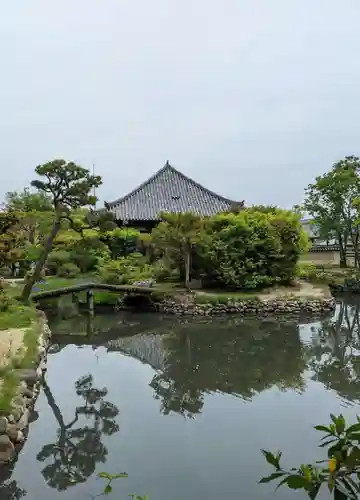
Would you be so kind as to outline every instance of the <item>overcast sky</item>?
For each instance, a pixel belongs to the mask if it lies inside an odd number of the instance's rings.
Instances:
[[[197,181],[227,197],[252,203],[276,204],[289,207],[302,200],[304,186],[346,154],[360,154],[360,0],[47,0],[13,1],[1,2],[0,17],[0,146],[1,197],[9,190],[22,189],[33,177],[33,169],[38,164],[60,156],[89,168],[94,164],[104,183],[98,194],[101,200],[111,201],[130,191],[169,161],[174,166]]]

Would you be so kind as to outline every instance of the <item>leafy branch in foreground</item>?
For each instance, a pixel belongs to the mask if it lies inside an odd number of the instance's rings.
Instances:
[[[303,464],[299,467],[288,470],[283,469],[280,464],[281,452],[273,453],[266,450],[262,450],[265,460],[276,469],[270,476],[262,478],[259,483],[266,483],[276,480],[280,480],[278,487],[284,485],[292,489],[305,490],[310,499],[316,499],[322,485],[327,486],[331,496],[336,500],[360,498],[360,420],[359,416],[356,423],[347,427],[343,414],[339,416],[330,415],[332,421],[329,426],[321,425],[315,426],[316,430],[324,433],[319,446],[327,449],[327,460],[320,461],[313,464]]]

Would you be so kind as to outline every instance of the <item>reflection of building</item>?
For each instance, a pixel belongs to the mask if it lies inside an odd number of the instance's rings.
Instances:
[[[163,335],[140,335],[142,334],[129,337],[124,337],[108,341],[106,344],[108,351],[120,351],[122,353],[140,360],[140,361],[149,365],[156,371],[164,370],[167,356],[167,352],[163,344]]]
[[[178,171],[167,162],[165,166],[134,190],[125,196],[111,203],[105,203],[106,208],[112,212],[120,225],[125,224],[135,227],[149,229],[158,223],[161,212],[176,213],[190,212],[200,216],[209,216],[230,210],[234,205],[243,206],[243,202],[236,203],[209,190]]]

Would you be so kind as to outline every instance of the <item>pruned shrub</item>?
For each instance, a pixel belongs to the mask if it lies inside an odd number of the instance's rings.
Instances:
[[[78,266],[72,262],[68,262],[59,267],[57,274],[59,277],[70,278],[75,278],[80,275],[80,270]]]
[[[249,209],[235,214],[221,214],[209,219],[205,226],[205,231],[197,248],[200,257],[200,266],[204,281],[213,284],[231,288],[254,289],[273,285],[277,283],[288,283],[296,276],[298,259],[307,246],[307,238],[301,226],[298,214],[290,211],[274,209],[268,212]]]
[[[145,257],[141,254],[136,252],[125,257],[121,257],[115,260],[108,261],[101,264],[98,268],[98,273],[103,282],[111,284],[131,284],[137,281],[141,281],[151,279],[154,271],[152,265],[148,264]]]
[[[136,253],[140,250],[140,232],[132,228],[117,228],[113,230],[105,232],[101,237],[102,241],[107,245],[110,251],[112,260],[117,258],[126,256],[131,254]]]
[[[69,263],[71,259],[71,257],[70,252],[68,252],[64,250],[53,250],[49,255],[48,257],[46,266],[48,270],[51,274],[58,274],[59,269],[65,264]]]

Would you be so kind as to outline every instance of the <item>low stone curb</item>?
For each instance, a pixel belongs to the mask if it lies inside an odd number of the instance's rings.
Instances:
[[[34,406],[40,390],[41,380],[46,369],[47,349],[51,333],[45,316],[42,312],[38,312],[41,324],[41,332],[39,336],[39,343],[38,358],[36,361],[37,369],[19,369],[14,371],[20,382],[18,393],[14,398],[11,413],[0,416],[0,465],[8,462],[14,458],[16,452],[15,447],[25,441],[25,437],[29,426],[32,410]]]
[[[160,312],[168,314],[183,315],[196,315],[209,316],[225,314],[234,314],[238,313],[243,315],[254,314],[260,315],[283,314],[283,313],[290,314],[296,313],[297,314],[308,313],[315,314],[333,311],[337,301],[333,298],[327,298],[325,299],[304,300],[284,299],[280,299],[268,301],[251,300],[241,301],[232,301],[230,300],[226,303],[213,304],[212,302],[199,304],[191,303],[181,303],[168,299],[155,304],[155,309]]]

